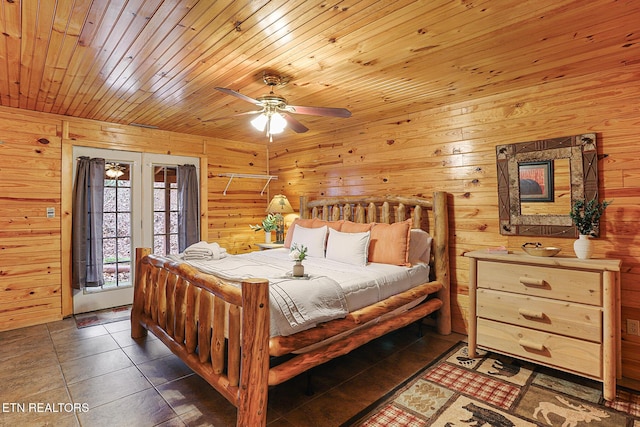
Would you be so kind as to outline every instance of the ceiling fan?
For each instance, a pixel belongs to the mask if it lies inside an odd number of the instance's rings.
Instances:
[[[351,116],[351,112],[343,108],[296,106],[288,104],[285,98],[275,94],[273,90],[274,86],[283,84],[283,78],[279,76],[265,73],[263,76],[263,82],[271,88],[269,94],[254,99],[238,92],[227,88],[217,87],[215,89],[224,93],[238,98],[251,103],[262,109],[258,110],[237,114],[231,117],[237,116],[255,114],[259,115],[250,122],[254,127],[261,131],[265,131],[272,142],[272,135],[281,133],[287,125],[294,131],[298,133],[308,132],[308,128],[291,115],[290,113],[320,116],[331,117],[347,118]],[[212,119],[211,121],[221,119]]]

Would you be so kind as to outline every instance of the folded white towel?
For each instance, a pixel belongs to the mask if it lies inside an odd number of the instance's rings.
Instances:
[[[215,242],[210,243],[203,241],[197,243],[192,245],[185,249],[184,254],[183,252],[184,259],[191,260],[197,259],[202,260],[217,260],[223,258],[227,256],[227,252],[226,248],[222,248],[219,244]]]

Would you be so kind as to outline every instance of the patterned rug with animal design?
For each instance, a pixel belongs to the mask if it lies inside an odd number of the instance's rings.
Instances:
[[[640,427],[640,393],[629,391],[618,387],[616,401],[604,402],[600,383],[481,350],[478,358],[468,358],[466,343],[461,342],[437,360],[423,369],[392,392],[354,417],[342,426],[390,427],[409,426],[469,426],[473,427],[552,426],[572,427],[593,426]]]

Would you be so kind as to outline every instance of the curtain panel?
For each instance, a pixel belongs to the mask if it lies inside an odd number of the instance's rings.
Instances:
[[[77,289],[81,289],[85,287],[96,287],[104,285],[103,270],[103,248],[102,244],[103,228],[103,206],[105,159],[100,158],[78,157],[73,197],[72,234],[72,286]]]
[[[179,252],[183,252],[186,248],[200,240],[199,203],[199,193],[197,168],[193,165],[178,165],[177,170],[178,204],[178,238]]]

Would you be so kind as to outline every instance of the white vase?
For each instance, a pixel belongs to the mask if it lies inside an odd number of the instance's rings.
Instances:
[[[293,267],[292,271],[292,275],[295,277],[303,277],[304,275],[304,267],[301,261],[296,261]]]
[[[271,235],[271,231],[265,231],[265,243],[270,243],[272,242]]]
[[[574,243],[574,251],[578,259],[589,259],[593,252],[593,243],[590,235],[584,235],[580,234],[578,239]]]

